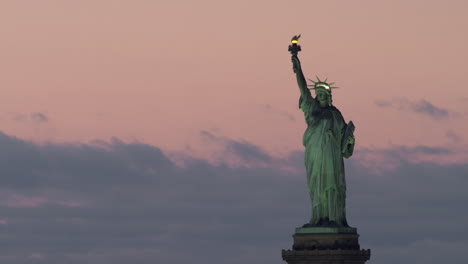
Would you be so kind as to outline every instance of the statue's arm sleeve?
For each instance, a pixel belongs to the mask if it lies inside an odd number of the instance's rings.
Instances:
[[[305,100],[303,99],[302,94],[301,97],[299,99],[299,107],[302,111],[306,113],[308,112],[312,112],[315,107],[317,107],[316,101],[311,97]]]
[[[344,158],[348,158],[352,156],[354,149],[354,147],[355,143],[351,144],[346,144],[345,149],[343,151],[343,156]]]
[[[342,153],[344,158],[348,158],[352,156],[354,149],[355,143],[355,139],[354,141],[351,145],[350,143],[346,142],[343,145]],[[349,132],[347,124],[343,122],[344,126],[342,132],[343,130],[343,136],[342,140],[346,141],[348,136],[354,137],[354,124],[353,127],[352,132]],[[349,133],[346,133],[347,132]]]
[[[303,108],[302,105],[305,104],[309,105],[314,104],[315,100],[313,100],[313,98],[309,89],[308,89],[306,81],[300,65],[296,73],[296,77],[301,96],[300,95],[299,104],[299,108]]]
[[[304,85],[299,85],[299,86],[301,93],[299,100],[299,108],[303,110],[304,111],[310,111],[310,109],[316,107],[316,102],[312,96],[310,91],[307,87],[305,83],[306,83],[304,78],[303,84],[304,82]],[[299,79],[299,75],[298,78]],[[299,84],[299,80],[298,81]]]

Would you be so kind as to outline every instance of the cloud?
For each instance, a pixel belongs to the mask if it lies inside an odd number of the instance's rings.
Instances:
[[[466,251],[468,248],[468,243],[464,242],[453,242],[437,240],[428,238],[420,240],[401,246],[390,246],[384,247],[377,253],[384,259],[380,263],[384,264],[399,263],[427,263],[431,264],[442,263],[460,263],[461,260],[465,259]],[[428,252],[439,252],[442,254],[428,254]]]
[[[287,119],[292,122],[295,122],[296,120],[294,116],[288,112],[275,107],[269,104],[263,104],[265,105],[261,105],[261,107],[264,111],[272,113]]]
[[[452,130],[448,130],[445,135],[454,143],[459,143],[463,141],[463,138]]]
[[[397,109],[401,111],[410,111],[428,116],[435,119],[443,119],[448,118],[451,113],[446,109],[438,107],[427,101],[423,99],[417,102],[414,102],[404,98],[395,98],[391,101],[385,100],[378,100],[374,103],[379,107],[384,108],[388,108],[392,107]]]
[[[44,114],[39,112],[33,112],[35,113],[31,113],[31,120],[36,123],[48,122],[46,121],[48,121],[48,117]]]
[[[38,112],[34,112],[29,115],[29,118],[26,114],[15,112],[12,112],[8,113],[9,118],[15,121],[20,122],[31,121],[34,123],[42,123],[47,122],[50,120],[49,119],[45,114]]]
[[[379,100],[375,101],[375,104],[379,107],[389,107],[393,104],[389,101],[383,100]]]
[[[8,113],[8,115],[12,120],[20,122],[25,121],[27,118],[27,116],[21,113],[15,112],[12,112]]]
[[[235,167],[256,168],[267,167],[271,168],[272,166],[278,169],[286,171],[297,170],[299,164],[299,166],[304,163],[301,155],[295,152],[293,152],[289,158],[278,158],[272,156],[258,146],[246,141],[237,141],[225,137],[219,136],[204,130],[200,132],[200,134],[207,144],[218,145],[218,151],[213,155],[213,159],[219,164],[224,166]]]
[[[394,145],[384,150],[368,148],[360,148],[354,155],[354,162],[360,163],[358,164],[375,174],[384,174],[391,170],[396,170],[405,162],[411,162],[417,164],[421,164],[430,163],[442,165],[457,164],[464,163],[468,158],[467,146],[462,145],[449,147],[433,146],[415,146],[411,147],[398,145]]]
[[[409,102],[410,106],[413,111],[428,115],[432,117],[437,119],[441,118],[445,118],[448,117],[449,112],[445,109],[438,107],[435,106],[429,102],[425,100],[421,100],[421,101],[414,103]]]
[[[0,209],[2,213],[0,224],[3,234],[0,238],[0,261],[12,264],[32,262],[52,264],[61,263],[199,263],[211,263],[215,259],[222,264],[245,263],[283,263],[280,257],[281,249],[291,248],[293,229],[305,223],[310,216],[310,202],[307,194],[302,150],[281,158],[272,156],[254,144],[213,135],[205,131],[201,134],[214,144],[220,144],[226,153],[225,159],[251,160],[255,162],[233,166],[229,160],[216,164],[205,160],[187,157],[183,166],[178,166],[158,147],[140,143],[126,143],[118,139],[107,141],[96,141],[91,144],[49,144],[39,145],[0,133]],[[393,149],[381,150],[357,149],[354,157],[346,161],[348,196],[347,201],[348,223],[359,228],[361,247],[372,249],[371,261],[388,264],[396,258],[402,263],[422,263],[431,257],[448,256],[453,260],[468,249],[466,245],[468,214],[465,209],[468,198],[466,194],[468,163],[448,165],[408,160]],[[396,167],[377,175],[359,162],[367,152],[391,159],[399,159]],[[450,151],[442,148],[406,147],[400,152],[413,153],[426,152],[436,156],[450,155]],[[292,171],[280,169],[286,165],[297,169]],[[423,252],[425,246],[439,249]],[[390,255],[392,249],[402,256]]]

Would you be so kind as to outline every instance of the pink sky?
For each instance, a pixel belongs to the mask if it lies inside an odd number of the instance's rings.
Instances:
[[[44,0],[40,1],[3,1],[0,5],[0,88],[0,130],[11,135],[40,142],[88,142],[95,139],[109,140],[112,136],[130,142],[135,140],[155,145],[170,151],[179,150],[200,153],[206,148],[198,132],[205,130],[219,136],[252,142],[273,153],[283,154],[289,151],[302,149],[301,140],[305,125],[301,111],[297,107],[299,93],[292,70],[287,46],[292,35],[302,33],[300,59],[306,76],[326,77],[341,88],[334,92],[334,103],[342,112],[346,120],[353,120],[356,126],[357,147],[385,148],[397,145],[456,146],[462,154],[467,144],[465,135],[468,130],[468,76],[467,1],[248,1],[244,0],[230,1],[60,1]],[[448,115],[439,119],[407,109],[421,100],[448,111]],[[30,117],[39,112],[48,118],[47,122]],[[388,102],[394,107],[377,107],[376,102]]]

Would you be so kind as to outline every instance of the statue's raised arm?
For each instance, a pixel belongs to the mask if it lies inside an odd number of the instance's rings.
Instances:
[[[306,81],[303,73],[302,70],[300,61],[297,55],[292,55],[292,58],[291,58],[293,66],[293,71],[296,75],[297,81],[301,94],[301,95],[304,99],[311,98],[312,100],[312,96],[309,89],[308,89]]]
[[[296,75],[297,82],[300,90],[301,96],[299,106],[300,108],[301,102],[302,101],[309,102],[313,102],[313,98],[310,91],[307,86],[307,85],[301,66],[300,61],[297,55],[292,55],[292,58],[291,58],[293,66],[293,71]]]

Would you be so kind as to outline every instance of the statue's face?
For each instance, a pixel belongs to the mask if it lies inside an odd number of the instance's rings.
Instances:
[[[324,108],[325,107],[329,106],[329,97],[330,95],[328,93],[320,91],[316,91],[316,99],[319,103],[320,107]]]

